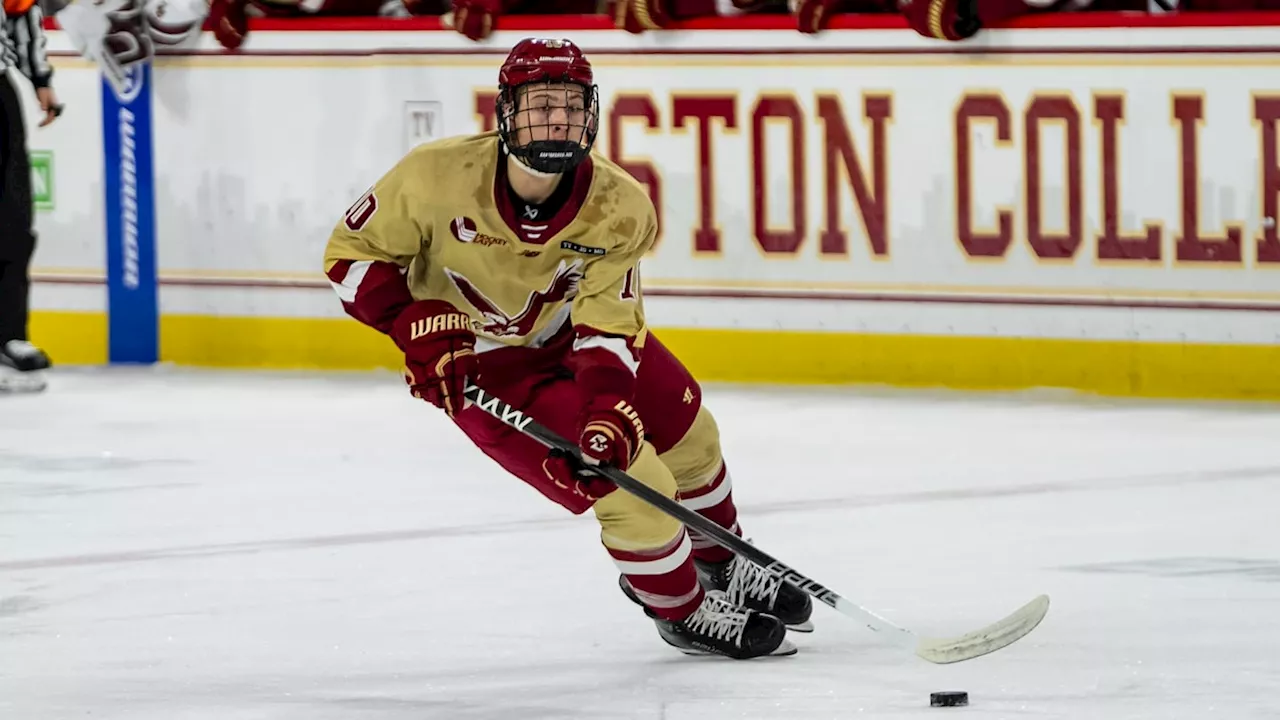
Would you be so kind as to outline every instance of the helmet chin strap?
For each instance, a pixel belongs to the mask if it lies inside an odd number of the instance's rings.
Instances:
[[[518,157],[508,153],[508,157],[512,159],[519,168],[526,173],[534,177],[544,179],[557,177],[560,173],[550,173],[537,170],[532,168],[527,165]]]
[[[511,152],[506,142],[500,140],[500,146],[504,155],[514,161],[517,166],[526,173],[534,177],[546,179],[555,177],[560,173],[549,173],[537,170],[527,165],[517,156]]]

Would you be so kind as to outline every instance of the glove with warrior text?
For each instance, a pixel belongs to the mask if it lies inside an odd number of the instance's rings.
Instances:
[[[439,300],[423,300],[412,303],[397,316],[392,327],[392,338],[405,354],[405,379],[413,395],[443,409],[452,417],[465,407],[464,393],[468,379],[477,381],[479,373],[479,361],[474,349],[476,339],[469,317],[447,302]]]
[[[578,443],[583,463],[589,465],[610,465],[624,471],[628,469],[638,456],[645,433],[642,421],[630,403],[620,398],[603,396],[590,400],[582,415]],[[617,488],[606,479],[582,471],[576,460],[559,451],[552,451],[544,462],[544,470],[554,482],[594,501]]]

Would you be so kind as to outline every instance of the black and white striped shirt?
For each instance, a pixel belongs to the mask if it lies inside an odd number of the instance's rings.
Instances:
[[[6,15],[0,3],[0,67],[5,70],[14,66],[38,88],[49,86],[54,71],[48,60],[46,48],[47,38],[43,28],[44,15],[39,2],[35,2],[24,14],[11,16]]]

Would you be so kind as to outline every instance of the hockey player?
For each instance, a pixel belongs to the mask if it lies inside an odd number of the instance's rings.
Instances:
[[[591,66],[580,50],[568,40],[526,39],[515,46],[500,69],[496,132],[426,143],[410,152],[349,209],[330,235],[323,266],[347,314],[389,335],[405,356],[405,378],[413,395],[440,407],[481,450],[511,473],[576,515],[591,508],[601,525],[601,541],[621,571],[622,590],[656,622],[660,636],[683,652],[745,658],[796,652],[785,637],[787,626],[807,632],[812,605],[807,595],[711,542],[610,483],[576,472],[571,462],[465,402],[463,392],[468,377],[563,436],[577,439],[588,462],[613,464],[724,527],[741,534],[715,420],[701,402],[700,385],[646,327],[638,266],[656,238],[656,212],[642,184],[592,149],[599,125],[599,102]]]

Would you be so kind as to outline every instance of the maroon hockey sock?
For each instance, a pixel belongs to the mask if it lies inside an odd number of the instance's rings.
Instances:
[[[683,530],[673,541],[661,548],[646,552],[633,552],[607,548],[610,554],[639,599],[657,615],[669,620],[681,620],[687,617],[701,604],[704,594],[699,584],[692,558],[692,546],[688,536]]]
[[[714,480],[706,486],[680,495],[680,501],[686,507],[694,510],[704,517],[733,532],[741,538],[742,533],[737,521],[737,513],[732,494],[732,483],[723,460]],[[711,563],[720,563],[728,560],[733,556],[732,552],[722,547],[691,528],[689,533],[692,544],[694,557],[698,560]]]

